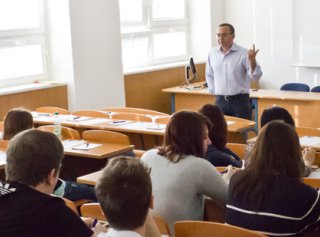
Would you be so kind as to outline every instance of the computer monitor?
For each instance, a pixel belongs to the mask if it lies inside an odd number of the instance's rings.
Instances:
[[[188,87],[190,88],[190,83],[196,79],[197,75],[196,67],[194,63],[194,61],[192,57],[190,57],[188,63],[185,68],[185,81]],[[191,70],[192,75],[191,76],[189,72],[190,68]]]

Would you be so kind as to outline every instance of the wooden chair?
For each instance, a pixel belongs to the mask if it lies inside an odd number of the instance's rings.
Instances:
[[[320,137],[320,129],[316,128],[304,127],[296,127],[295,129],[297,133],[300,138],[304,136],[316,136]]]
[[[155,119],[155,123],[161,124],[165,124],[166,125],[171,118],[171,116],[160,116],[162,117],[158,117]]]
[[[82,133],[82,138],[87,141],[103,142],[114,143],[122,144],[126,145],[130,145],[130,141],[128,136],[117,132],[108,131],[104,130],[87,130]]]
[[[110,108],[105,108],[101,110],[109,112],[124,113],[132,113],[148,115],[157,116],[168,116],[168,114],[160,112],[153,110],[139,108],[129,107],[108,107]]]
[[[105,221],[107,221],[107,219],[103,211],[102,210],[101,205],[98,203],[85,203],[87,204],[83,204],[80,208],[80,212],[81,216],[85,217],[89,217],[94,218],[98,220]]]
[[[313,187],[317,189],[319,189],[320,187],[320,178],[312,178],[304,177],[303,180],[304,183]]]
[[[256,232],[235,226],[212,222],[196,221],[180,221],[175,223],[174,227],[175,231],[175,237],[234,237],[232,236],[239,237],[261,237],[266,236]]]
[[[62,126],[61,128],[62,140],[66,140],[70,139],[75,140],[81,140],[81,136],[79,132],[79,131],[76,130],[68,127]],[[54,132],[54,125],[45,125],[37,128],[38,129],[43,131]]]
[[[161,235],[165,235],[170,236],[170,231],[169,227],[167,223],[161,216],[154,214],[152,214],[152,218],[153,217],[155,222],[159,229]]]
[[[313,163],[313,165],[318,165],[316,166],[320,167],[320,153],[318,152],[316,152],[315,159]]]
[[[52,107],[48,106],[46,107],[40,107],[36,108],[36,110],[35,111],[39,113],[44,113],[55,114],[53,113],[58,112],[60,114],[67,115],[71,113],[67,110],[59,107]]]
[[[133,121],[148,122],[152,122],[152,118],[149,117],[143,114],[126,113],[117,113],[112,115],[111,118],[115,120],[128,120]]]
[[[93,117],[104,118],[109,118],[109,116],[105,111],[95,110],[77,110],[79,111],[74,111],[71,113],[72,115],[81,116]]]
[[[246,148],[247,145],[246,144],[234,143],[227,143],[227,147],[230,149],[236,154],[243,160],[245,156]]]
[[[225,211],[226,209],[224,204],[221,204],[214,200],[210,198],[206,197],[205,199],[204,218],[203,216],[204,221],[209,221],[214,222],[225,223]]]
[[[64,198],[62,198],[64,201],[66,205],[67,206],[78,215],[79,215],[79,214],[76,204],[72,201],[68,199]]]
[[[114,120],[125,120],[137,122],[152,122],[152,118],[142,114],[126,113],[119,113],[111,115],[111,118]],[[133,136],[138,136],[139,141],[140,139],[141,149],[144,150],[145,150],[145,146],[144,135],[142,134],[138,134],[134,135],[130,135]]]

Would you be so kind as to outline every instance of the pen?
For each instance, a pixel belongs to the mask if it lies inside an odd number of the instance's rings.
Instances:
[[[122,123],[127,121],[124,120],[115,120],[117,121],[113,121],[113,123]]]
[[[93,224],[92,222],[91,228],[94,228],[95,227],[97,223],[97,219],[94,219]]]
[[[219,173],[223,174],[228,172],[228,169],[223,170],[225,171],[223,171]]]
[[[72,119],[74,120],[81,118],[79,117],[81,116],[77,116]]]
[[[86,148],[90,147],[89,146],[89,143],[86,143]]]

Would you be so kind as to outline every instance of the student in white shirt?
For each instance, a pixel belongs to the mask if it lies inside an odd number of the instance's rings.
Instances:
[[[100,233],[97,237],[161,237],[158,228],[149,212],[149,208],[153,206],[152,187],[148,169],[136,158],[122,156],[111,160],[103,170],[102,174],[96,185],[96,195],[106,216],[111,227],[106,233]]]

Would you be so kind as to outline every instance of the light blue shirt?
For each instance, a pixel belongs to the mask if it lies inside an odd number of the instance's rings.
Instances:
[[[208,89],[211,94],[222,95],[232,95],[249,93],[251,80],[259,80],[262,75],[261,67],[257,62],[255,69],[252,74],[250,64],[248,57],[248,50],[234,43],[233,44],[228,53],[224,54],[220,47],[216,47],[209,53],[206,68],[206,80],[208,85]]]

